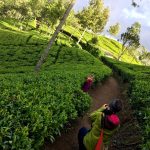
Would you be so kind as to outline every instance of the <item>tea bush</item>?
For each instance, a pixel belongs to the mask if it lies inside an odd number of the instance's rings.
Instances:
[[[84,65],[80,65],[64,64],[64,66],[60,64],[55,68],[51,69],[42,73],[37,77],[35,77],[35,74],[16,74],[2,75],[0,77],[0,100],[1,98],[0,105],[1,120],[0,124],[1,128],[1,132],[0,147],[3,149],[22,149],[26,150],[31,149],[35,149],[42,145],[45,137],[53,141],[55,136],[61,132],[59,131],[63,128],[64,124],[71,120],[76,118],[78,114],[82,114],[86,110],[89,108],[91,100],[89,96],[81,91],[81,87],[84,81],[85,77],[89,74],[94,74],[96,79],[102,80],[104,77],[108,76],[111,72],[108,68],[101,64],[101,68],[97,63],[97,66],[89,65],[88,67]],[[100,67],[100,70],[97,70],[97,67]],[[101,78],[98,77],[102,74]]]
[[[90,74],[94,74],[95,78],[95,82],[100,81],[111,74],[111,70],[93,56],[86,51],[75,48],[73,48],[62,46],[53,46],[50,52],[47,60],[43,65],[41,73],[37,75],[32,71],[44,48],[44,45],[38,46],[31,45],[21,46],[8,45],[4,46],[1,45],[1,56],[2,61],[0,61],[2,67],[0,71],[0,106],[1,120],[0,124],[1,128],[0,133],[0,149],[21,149],[25,150],[38,149],[44,143],[44,139],[46,138],[53,142],[56,135],[60,134],[61,131],[66,123],[80,115],[88,109],[92,99],[85,93],[81,89],[86,77]]]
[[[146,66],[134,65],[117,61],[109,58],[103,57],[102,60],[108,65],[112,68],[121,76],[124,81],[128,81],[130,83],[128,93],[130,97],[130,101],[133,109],[135,110],[135,114],[140,124],[141,128],[141,129],[143,132],[143,142],[142,149],[145,150],[149,149],[150,145],[149,141],[150,137],[150,108],[149,110],[150,104],[150,67]]]

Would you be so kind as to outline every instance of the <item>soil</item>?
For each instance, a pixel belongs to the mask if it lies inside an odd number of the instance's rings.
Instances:
[[[88,91],[89,94],[92,98],[93,99],[91,107],[89,111],[81,117],[74,121],[70,124],[67,125],[67,129],[62,132],[61,136],[57,137],[56,138],[55,142],[52,144],[47,141],[44,145],[42,149],[45,150],[78,150],[78,144],[77,135],[80,128],[84,126],[85,127],[90,128],[90,122],[88,117],[91,112],[99,108],[101,105],[110,103],[113,99],[121,99],[123,103],[123,109],[120,113],[119,115],[121,122],[121,126],[117,132],[112,138],[111,143],[109,147],[109,150],[136,150],[140,149],[139,146],[140,141],[141,143],[141,138],[140,136],[141,134],[136,120],[133,115],[133,113],[128,102],[126,94],[127,90],[128,84],[124,84],[120,82],[114,77],[110,77],[102,83],[100,83],[96,86]]]

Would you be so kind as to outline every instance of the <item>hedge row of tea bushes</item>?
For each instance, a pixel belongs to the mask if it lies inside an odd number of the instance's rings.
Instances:
[[[12,149],[16,150],[20,149],[27,150],[38,149],[44,143],[44,139],[46,138],[53,142],[56,135],[60,134],[61,131],[65,124],[71,120],[76,118],[89,108],[91,102],[91,98],[87,94],[83,93],[81,89],[86,77],[90,74],[94,74],[95,78],[95,81],[101,81],[111,74],[111,70],[98,60],[86,51],[74,48],[71,48],[63,46],[54,46],[50,53],[48,58],[42,68],[41,73],[37,75],[33,71],[35,65],[39,57],[44,45],[35,47],[34,45],[29,46],[13,46],[3,45],[3,50],[1,49],[2,54],[0,63],[1,63],[3,68],[1,69],[0,80],[0,124],[1,128],[0,133],[0,149]]]
[[[47,46],[50,37],[46,36],[40,34],[40,37],[35,30],[35,34],[33,31],[28,32],[24,31],[16,31],[0,28],[0,73],[18,73],[16,72],[21,73],[33,71],[36,64],[41,54],[45,49]],[[50,59],[52,63],[55,62],[55,57],[60,46],[67,46],[71,47],[75,44],[74,41],[67,36],[60,33],[54,45],[51,49],[49,57],[51,57],[51,59]]]
[[[22,149],[27,150],[36,149],[44,143],[44,137],[52,141],[56,135],[60,134],[60,131],[67,122],[75,118],[89,108],[91,100],[89,96],[81,91],[81,86],[86,76],[92,72],[100,80],[107,76],[110,72],[109,69],[103,73],[92,66],[88,66],[88,69],[84,66],[73,66],[77,69],[75,70],[72,65],[68,64],[65,68],[65,72],[63,66],[57,66],[57,69],[47,72],[42,73],[38,78],[33,74],[21,74],[7,75],[7,77],[3,75],[0,76],[0,108],[1,120],[0,124],[1,128],[0,149]],[[107,69],[104,66],[103,69]]]
[[[19,31],[13,31],[5,29],[1,29],[0,27],[0,45],[6,45],[6,46],[10,45],[19,46],[17,45],[23,46],[28,44],[30,45],[34,44],[32,45],[41,45],[46,44],[49,38],[49,37],[42,35],[41,34],[39,38],[39,36],[36,32],[32,32],[31,30],[31,32]]]
[[[108,54],[115,58],[117,58],[119,52],[122,47],[121,43],[113,39],[107,38],[108,37],[101,35],[99,35],[96,37],[93,38],[96,38],[96,42],[92,43],[93,36],[91,32],[86,31],[83,36],[80,42],[81,45],[83,49],[86,49],[86,44],[90,44],[89,46],[91,45],[92,47],[90,48],[93,48],[96,52],[98,49],[100,57],[101,56],[104,56],[104,53]],[[84,31],[76,29],[76,28],[69,26],[65,26],[64,25],[63,30],[69,33],[77,39],[80,39],[81,36]],[[141,62],[137,62],[127,51],[122,57],[122,61],[136,64],[138,64]],[[89,52],[91,53],[90,50]],[[65,32],[64,33],[65,35]],[[95,54],[94,55],[95,57]]]
[[[0,49],[0,54],[1,52],[0,59],[0,73],[4,74],[7,73],[24,73],[34,71],[34,68],[42,53],[45,50],[46,46],[47,45],[42,45],[34,46],[36,45],[17,46],[12,46],[14,45],[6,46],[2,46],[1,44]],[[87,64],[87,62],[92,63],[94,63],[95,62],[92,56],[87,54],[89,53],[88,52],[83,50],[78,49],[74,47],[70,48],[72,47],[54,45],[51,49],[47,60],[44,66],[50,66],[50,65],[63,63],[67,61],[71,62],[75,62],[79,64]]]
[[[1,54],[0,57],[0,73],[22,73],[29,72],[34,70],[34,66],[35,66],[37,62],[40,57],[41,53],[46,47],[46,45],[37,45],[39,46],[34,45],[16,46],[13,45],[3,46],[1,44],[0,49]],[[58,46],[54,46],[51,52],[56,54],[59,47]],[[54,56],[55,58],[55,55]]]
[[[148,150],[150,147],[150,67],[146,66],[133,65],[121,62],[119,62],[109,58],[104,58],[103,56],[102,60],[108,65],[116,72],[121,76],[124,81],[129,81],[130,84],[128,92],[130,97],[130,101],[133,109],[135,110],[135,114],[140,124],[143,135],[143,141],[142,150]]]
[[[14,20],[2,20],[4,21],[0,21],[0,45],[17,45],[19,44],[20,46],[25,45],[40,45],[47,44],[47,43],[50,38],[52,34],[50,30],[45,25],[41,25],[41,29],[35,30],[30,30],[33,28],[33,24],[29,25],[31,23],[28,23],[28,28],[30,29],[26,29],[26,23],[22,23],[22,25],[24,29],[24,31],[19,29],[21,25],[20,23],[16,22],[14,26]],[[98,43],[95,45],[88,45],[91,44],[92,37],[94,36],[90,33],[86,31],[79,45],[76,45],[77,42],[74,38],[73,40],[73,36],[77,38],[75,39],[80,39],[81,36],[83,32],[70,26],[65,26],[64,25],[63,30],[69,33],[71,35],[66,35],[63,33],[59,33],[58,37],[57,42],[60,46],[60,44],[66,45],[70,47],[81,47],[89,52],[93,55],[94,53],[94,56],[99,55],[104,55],[105,52],[110,54],[115,57],[119,56],[118,55],[118,50],[120,49],[121,45],[121,44],[114,40],[108,38],[104,36],[98,36],[97,41],[98,39]],[[126,62],[139,63],[132,59],[133,58],[127,54],[123,55],[122,60]],[[80,45],[82,43],[85,45]],[[90,46],[89,50],[87,47],[89,47]]]

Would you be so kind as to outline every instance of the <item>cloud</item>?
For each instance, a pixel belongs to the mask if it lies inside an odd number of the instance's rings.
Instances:
[[[136,8],[135,8],[131,5],[132,1],[133,0],[124,0],[126,1],[120,0],[104,0],[105,6],[107,6],[109,7],[111,11],[109,20],[105,28],[104,34],[105,33],[106,35],[108,28],[109,30],[109,26],[114,24],[117,22],[119,22],[121,26],[121,29],[120,34],[126,31],[126,28],[131,26],[134,22],[140,22],[142,27],[141,30],[141,44],[145,46],[150,52],[150,44],[149,40],[150,36],[150,0],[134,0],[141,6]],[[88,5],[89,0],[77,0],[76,3],[75,10],[82,10],[80,9]]]
[[[128,10],[130,9],[124,8],[123,11],[124,16],[127,18],[141,19],[145,19],[148,18],[144,15],[146,14],[141,13],[136,11],[136,9]]]
[[[148,21],[147,26],[150,27],[150,21]]]
[[[150,12],[149,10],[150,6],[150,0],[142,0],[140,4],[140,7],[136,8],[123,8],[122,12],[122,16],[129,20],[136,20],[142,24],[142,25],[150,27],[150,20],[149,22]]]

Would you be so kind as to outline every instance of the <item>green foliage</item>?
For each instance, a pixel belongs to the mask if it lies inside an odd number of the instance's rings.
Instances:
[[[82,115],[83,114],[83,110],[88,110],[89,106],[90,106],[91,100],[88,95],[84,93],[80,90],[74,92],[73,103],[74,104],[77,111],[78,115]]]
[[[26,150],[31,149],[35,149],[42,145],[45,137],[53,141],[55,136],[60,133],[60,131],[65,123],[77,117],[77,114],[82,114],[89,106],[91,100],[89,96],[81,91],[81,86],[84,82],[86,76],[91,73],[95,75],[96,79],[98,78],[97,74],[100,75],[102,74],[100,80],[109,74],[110,74],[110,70],[108,69],[101,63],[94,66],[92,65],[80,65],[68,63],[63,65],[61,64],[55,66],[49,67],[49,72],[43,72],[38,78],[33,74],[12,74],[5,76],[0,75],[0,83],[1,90],[0,92],[1,120],[0,124],[1,128],[1,142],[0,144],[1,148],[16,149],[22,149]],[[101,65],[101,70],[97,70],[97,66]]]
[[[119,60],[127,49],[130,49],[131,46],[132,48],[137,49],[140,45],[140,33],[141,27],[140,23],[136,22],[130,27],[128,27],[126,32],[121,34],[121,40],[123,44],[122,47],[121,52],[118,57],[118,61]]]
[[[56,25],[62,16],[62,15],[66,9],[66,8],[68,5],[68,1],[66,0],[58,0],[60,1],[53,0],[50,2],[46,0],[21,0],[23,1],[17,0],[4,0],[2,3],[1,0],[0,1],[0,15],[4,18],[11,18],[16,19],[20,21],[25,20],[31,20],[36,18],[38,22],[37,23],[38,25],[36,26],[39,26],[40,22],[46,22],[50,27],[50,25],[52,26]]]
[[[149,110],[150,102],[150,85],[147,83],[150,83],[150,67],[135,65],[133,65],[116,61],[112,59],[104,58],[102,58],[102,60],[117,72],[121,76],[124,81],[129,81],[130,83],[128,93],[130,97],[130,102],[132,106],[132,107],[135,111],[135,114],[141,126],[141,130],[143,131],[142,138],[143,136],[143,140],[142,149],[144,150],[148,148],[149,146],[150,128],[150,108]]]
[[[80,49],[67,47],[66,45],[72,43],[64,43],[68,37],[60,34],[58,38],[60,43],[56,42],[57,45],[53,46],[46,61],[43,66],[42,71],[37,77],[33,72],[35,64],[39,58],[41,53],[46,47],[44,37],[39,37],[36,35],[31,36],[31,34],[20,32],[4,30],[1,30],[0,47],[0,67],[1,65],[0,72],[0,106],[1,120],[0,124],[1,128],[0,135],[0,149],[22,149],[27,150],[38,149],[43,143],[45,138],[49,139],[52,143],[54,140],[56,135],[59,135],[65,124],[80,115],[90,107],[91,98],[81,90],[81,89],[86,77],[90,74],[94,74],[96,82],[101,81],[107,76],[111,75],[111,70],[93,56],[86,51]],[[101,66],[101,69],[96,69]]]
[[[31,33],[24,32],[12,31],[4,29],[0,29],[0,45],[17,45],[15,46],[23,45],[25,46],[27,44],[39,45],[47,43],[48,39],[46,36],[42,36],[42,35],[39,37],[36,32],[35,34],[31,32]],[[30,36],[30,40],[29,38]]]
[[[100,32],[102,32],[108,20],[109,16],[109,9],[104,7],[104,5],[103,0],[90,0],[90,5],[87,7],[86,7],[76,15],[79,19],[79,21],[83,28],[87,27],[87,28],[91,30],[95,33]]]
[[[116,58],[116,60],[118,56],[121,51],[122,45],[122,44],[112,39],[110,39],[104,36],[97,35],[98,41],[99,42],[95,45],[91,45],[99,49],[99,55],[107,55],[105,54],[110,53],[112,57]],[[91,41],[93,37],[93,36],[94,35],[89,32],[85,32],[85,34],[84,34],[82,39],[81,39],[80,43],[83,49],[86,49],[88,52],[90,49],[89,47],[85,48],[87,42],[91,44]],[[70,27],[71,26],[66,26],[62,29],[70,33],[71,36],[72,34],[72,37],[76,37],[76,39],[79,39],[81,36],[83,32],[83,31],[76,28]],[[139,64],[139,62],[135,60],[136,59],[127,52],[129,51],[126,51],[122,56],[122,61],[136,64]]]
[[[1,16],[9,18],[21,19],[25,18],[23,17],[26,16],[30,14],[31,12],[31,11],[28,4],[28,0],[18,1],[20,0],[16,0],[12,1],[14,0],[7,1],[9,0],[4,0],[3,2],[3,6],[0,11]]]
[[[91,39],[91,43],[96,44],[98,43],[98,37],[96,36]]]
[[[111,35],[115,36],[119,33],[120,29],[120,25],[121,24],[117,23],[114,25],[110,26],[109,31],[108,31]]]
[[[137,47],[140,45],[139,41],[139,37],[141,25],[137,22],[135,23],[130,27],[128,27],[126,32],[121,34],[121,40],[123,41],[123,45],[128,47],[132,46]]]
[[[99,48],[95,46],[96,45],[89,43],[85,43],[87,44],[81,44],[83,49],[84,49],[97,58],[99,57],[101,52],[100,52]]]
[[[75,15],[75,14],[74,10],[72,10],[69,15],[66,21],[66,24],[70,26],[72,26],[76,28],[81,28],[81,25],[79,24],[79,20]]]
[[[67,0],[61,0],[57,1],[55,0],[54,2],[54,0],[51,2],[47,2],[44,7],[42,11],[41,12],[40,18],[39,16],[40,21],[47,22],[47,24],[52,26],[52,28],[55,24],[56,25],[63,15],[66,9],[68,4]]]

